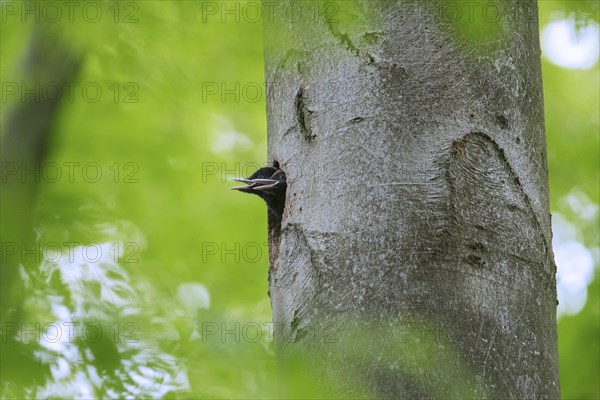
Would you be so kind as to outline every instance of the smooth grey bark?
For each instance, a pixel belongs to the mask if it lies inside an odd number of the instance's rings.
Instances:
[[[278,160],[287,175],[288,188],[278,252],[274,255],[270,286],[279,367],[285,381],[292,379],[291,354],[305,354],[315,377],[338,385],[336,390],[319,389],[323,395],[400,399],[454,397],[511,399],[559,397],[555,272],[552,249],[537,10],[536,1],[511,0],[499,3],[495,20],[478,18],[484,32],[497,29],[494,39],[464,33],[470,20],[451,16],[446,5],[459,2],[384,2],[371,0],[339,3],[316,18],[312,8],[294,20],[280,16],[265,24],[265,62],[267,86],[268,142],[270,160]],[[291,7],[291,3],[280,2],[277,10]]]

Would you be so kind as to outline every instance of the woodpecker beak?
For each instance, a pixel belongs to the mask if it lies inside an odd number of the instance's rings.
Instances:
[[[231,187],[230,190],[251,191],[261,191],[270,189],[275,187],[280,181],[269,179],[258,179],[236,178],[231,178],[231,180],[244,183],[248,186],[239,186]]]

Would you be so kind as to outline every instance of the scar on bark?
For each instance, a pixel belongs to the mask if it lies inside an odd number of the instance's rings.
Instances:
[[[501,128],[504,129],[508,129],[509,127],[509,121],[507,117],[505,115],[501,114],[497,114],[495,118],[496,118],[496,121]]]
[[[310,117],[313,112],[306,107],[305,101],[304,88],[300,87],[296,95],[294,104],[296,116],[300,130],[300,132],[303,136],[305,140],[309,143],[316,138],[316,135],[312,134],[310,130]]]
[[[450,152],[454,155],[460,152],[465,152],[466,148],[466,144],[469,139],[470,139],[470,133],[465,134],[463,138],[453,141],[450,148]]]
[[[294,340],[292,341],[296,342],[300,340],[305,334],[306,333],[304,329],[300,327],[301,318],[300,318],[299,314],[299,310],[300,309],[296,308],[291,322],[290,325],[290,336],[295,335]]]
[[[449,148],[451,159],[446,171],[446,179],[450,185],[450,189],[451,196],[455,193],[455,189],[456,176],[450,176],[450,166],[457,162],[464,166],[455,171],[461,173],[465,172],[464,165],[475,163],[473,166],[477,165],[481,162],[485,164],[492,159],[496,159],[503,170],[504,178],[499,181],[502,184],[510,185],[513,193],[523,200],[521,204],[513,204],[508,201],[502,204],[498,204],[499,207],[504,207],[511,212],[523,212],[525,216],[531,218],[531,223],[541,235],[541,240],[543,244],[545,258],[552,262],[551,257],[549,257],[549,248],[548,239],[541,229],[541,225],[535,212],[530,198],[526,193],[517,173],[513,168],[508,159],[505,152],[493,138],[482,132],[476,131],[472,131],[451,143]],[[479,260],[474,257],[469,260],[474,264],[479,264]],[[473,149],[474,154],[469,154],[470,149]],[[470,250],[480,250],[475,247]],[[483,153],[478,155],[477,153],[483,151]],[[464,175],[462,178],[468,181]]]

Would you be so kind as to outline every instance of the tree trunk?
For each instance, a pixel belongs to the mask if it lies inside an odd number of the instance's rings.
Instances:
[[[82,56],[67,48],[61,41],[59,32],[50,25],[43,23],[36,25],[32,33],[29,49],[21,63],[22,73],[22,82],[6,82],[7,86],[18,86],[19,90],[6,96],[12,100],[17,97],[4,122],[0,154],[2,165],[2,189],[0,195],[2,220],[0,227],[3,255],[1,265],[2,283],[1,281],[2,315],[4,319],[6,308],[15,307],[12,300],[20,298],[20,289],[11,287],[18,275],[18,264],[29,266],[23,254],[29,249],[35,248],[33,225],[35,200],[43,162],[46,157],[53,128],[66,97],[61,95],[66,92],[65,84],[75,80],[80,68]],[[56,94],[47,88],[56,88]]]
[[[22,82],[2,82],[8,86],[18,85],[18,91],[6,95],[13,103],[3,122],[0,155],[2,170],[2,180],[0,186],[0,238],[2,253],[0,264],[0,319],[3,331],[0,367],[0,383],[4,392],[7,383],[13,384],[7,395],[23,396],[29,386],[41,383],[50,371],[48,366],[35,357],[29,344],[18,340],[8,332],[10,326],[16,326],[22,322],[25,301],[22,280],[19,269],[21,265],[27,270],[38,267],[31,253],[36,251],[34,225],[37,192],[53,131],[66,97],[66,84],[74,82],[79,72],[83,55],[64,45],[58,30],[52,24],[40,23],[33,28],[29,48],[20,65]],[[59,95],[53,92],[47,88],[57,88]]]
[[[305,371],[321,385],[314,391],[323,396],[393,398],[559,398],[556,316],[555,266],[552,253],[540,59],[536,1],[513,0],[500,3],[458,2],[395,2],[370,0],[339,2],[279,2],[265,30],[269,158],[280,162],[288,181],[286,205],[270,282],[277,356],[283,380],[287,385]]]

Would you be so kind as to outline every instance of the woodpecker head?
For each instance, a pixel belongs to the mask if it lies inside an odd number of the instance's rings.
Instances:
[[[265,167],[261,168],[255,172],[248,178],[233,178],[232,180],[245,183],[247,186],[235,186],[230,189],[237,190],[246,193],[256,194],[265,201],[269,210],[274,213],[276,218],[281,219],[285,203],[285,197],[287,186],[285,173],[280,169],[278,163],[274,163],[274,167]]]

